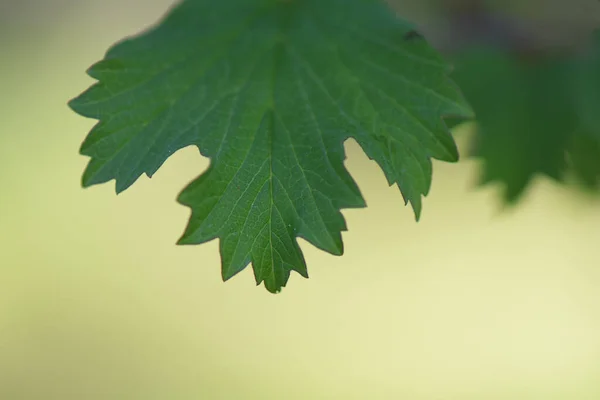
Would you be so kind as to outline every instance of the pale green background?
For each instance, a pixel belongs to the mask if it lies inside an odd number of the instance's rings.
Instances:
[[[49,1],[29,0],[21,3],[0,1],[0,227],[0,400],[374,399],[442,400],[451,399],[600,399],[600,203],[541,179],[515,210],[500,211],[496,188],[473,189],[478,163],[468,160],[456,165],[435,164],[433,191],[425,202],[423,220],[417,225],[397,190],[388,188],[378,167],[367,159],[353,142],[348,144],[348,167],[365,195],[369,208],[344,212],[350,231],[344,234],[346,253],[343,257],[328,256],[302,241],[311,277],[308,281],[294,275],[282,294],[274,296],[255,286],[249,269],[227,283],[221,283],[217,242],[191,247],[175,247],[190,211],[175,202],[176,194],[208,165],[194,149],[186,149],[170,159],[151,181],[144,177],[122,195],[114,196],[114,182],[83,191],[78,184],[87,159],[78,155],[78,147],[94,122],[77,116],[66,107],[66,102],[93,82],[83,73],[113,42],[144,27],[162,14],[169,0]]]

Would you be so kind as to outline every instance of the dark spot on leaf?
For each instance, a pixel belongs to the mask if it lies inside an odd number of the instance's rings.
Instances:
[[[422,35],[418,32],[415,30],[411,30],[404,35],[404,40],[408,40],[406,41],[418,39],[423,39],[423,35]]]

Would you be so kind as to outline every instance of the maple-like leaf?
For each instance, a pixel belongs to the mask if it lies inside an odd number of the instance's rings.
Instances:
[[[211,161],[209,169],[180,194],[179,201],[193,210],[190,222],[179,244],[198,244],[219,238],[223,279],[229,279],[252,262],[257,284],[263,282],[269,291],[275,292],[285,285],[292,270],[306,277],[308,271],[296,238],[301,237],[331,254],[343,254],[341,232],[347,228],[340,209],[366,206],[360,192],[344,166],[344,140],[354,137],[369,157],[381,166],[389,183],[398,185],[406,202],[411,202],[418,219],[421,209],[421,199],[430,189],[432,171],[431,158],[455,162],[458,150],[441,117],[448,115],[470,117],[471,110],[447,75],[449,68],[420,35],[379,0],[231,0],[225,1],[187,0],[174,7],[154,29],[114,45],[102,60],[90,68],[88,74],[99,81],[69,104],[80,115],[100,120],[82,145],[81,153],[92,157],[82,179],[85,187],[115,179],[117,192],[127,189],[142,173],[151,176],[172,153],[193,144]]]

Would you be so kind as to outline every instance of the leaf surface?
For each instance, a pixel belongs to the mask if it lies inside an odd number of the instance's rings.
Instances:
[[[410,25],[396,17],[384,3],[376,0],[231,0],[225,1],[187,0],[177,5],[154,29],[116,44],[88,73],[99,81],[69,104],[78,114],[99,120],[82,145],[82,154],[92,157],[82,179],[85,187],[115,179],[117,192],[125,190],[144,173],[151,177],[169,156],[185,146],[194,145],[211,160],[210,167],[181,193],[178,200],[192,209],[191,218],[180,244],[198,244],[219,238],[223,277],[226,281],[252,262],[257,284],[263,282],[269,291],[278,292],[287,282],[292,270],[306,277],[308,268],[295,238],[302,237],[320,249],[340,256],[343,252],[341,232],[347,229],[340,209],[366,206],[361,193],[343,165],[345,157],[343,142],[349,138],[355,139],[370,158],[381,166],[389,183],[398,185],[406,202],[410,202],[418,219],[421,211],[421,200],[431,186],[432,158],[455,162],[459,154],[441,117],[448,116],[469,117],[472,112],[448,76],[448,66]]]

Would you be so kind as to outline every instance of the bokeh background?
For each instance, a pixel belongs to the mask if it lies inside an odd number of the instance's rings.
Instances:
[[[496,187],[475,188],[479,162],[467,159],[456,165],[435,164],[433,189],[425,204],[422,222],[416,223],[396,188],[388,188],[380,170],[350,141],[347,165],[367,199],[368,209],[344,211],[350,231],[344,234],[346,255],[335,258],[301,242],[309,266],[310,280],[294,275],[282,293],[274,296],[255,286],[249,268],[227,283],[221,283],[217,242],[187,248],[175,246],[190,212],[174,201],[179,191],[209,165],[194,149],[183,149],[168,161],[151,180],[145,177],[124,193],[115,197],[113,183],[82,190],[79,178],[88,160],[78,154],[78,147],[94,122],[75,115],[65,104],[93,82],[83,73],[113,42],[137,32],[157,20],[172,2],[168,0],[0,0],[0,400],[373,399],[435,400],[440,399],[600,399],[600,201],[539,178],[515,208],[502,208]],[[551,40],[600,24],[600,10],[596,1],[504,1],[506,9]],[[435,37],[438,18],[433,2],[404,1],[394,3]],[[461,126],[456,138],[463,144],[469,137],[469,129]]]

